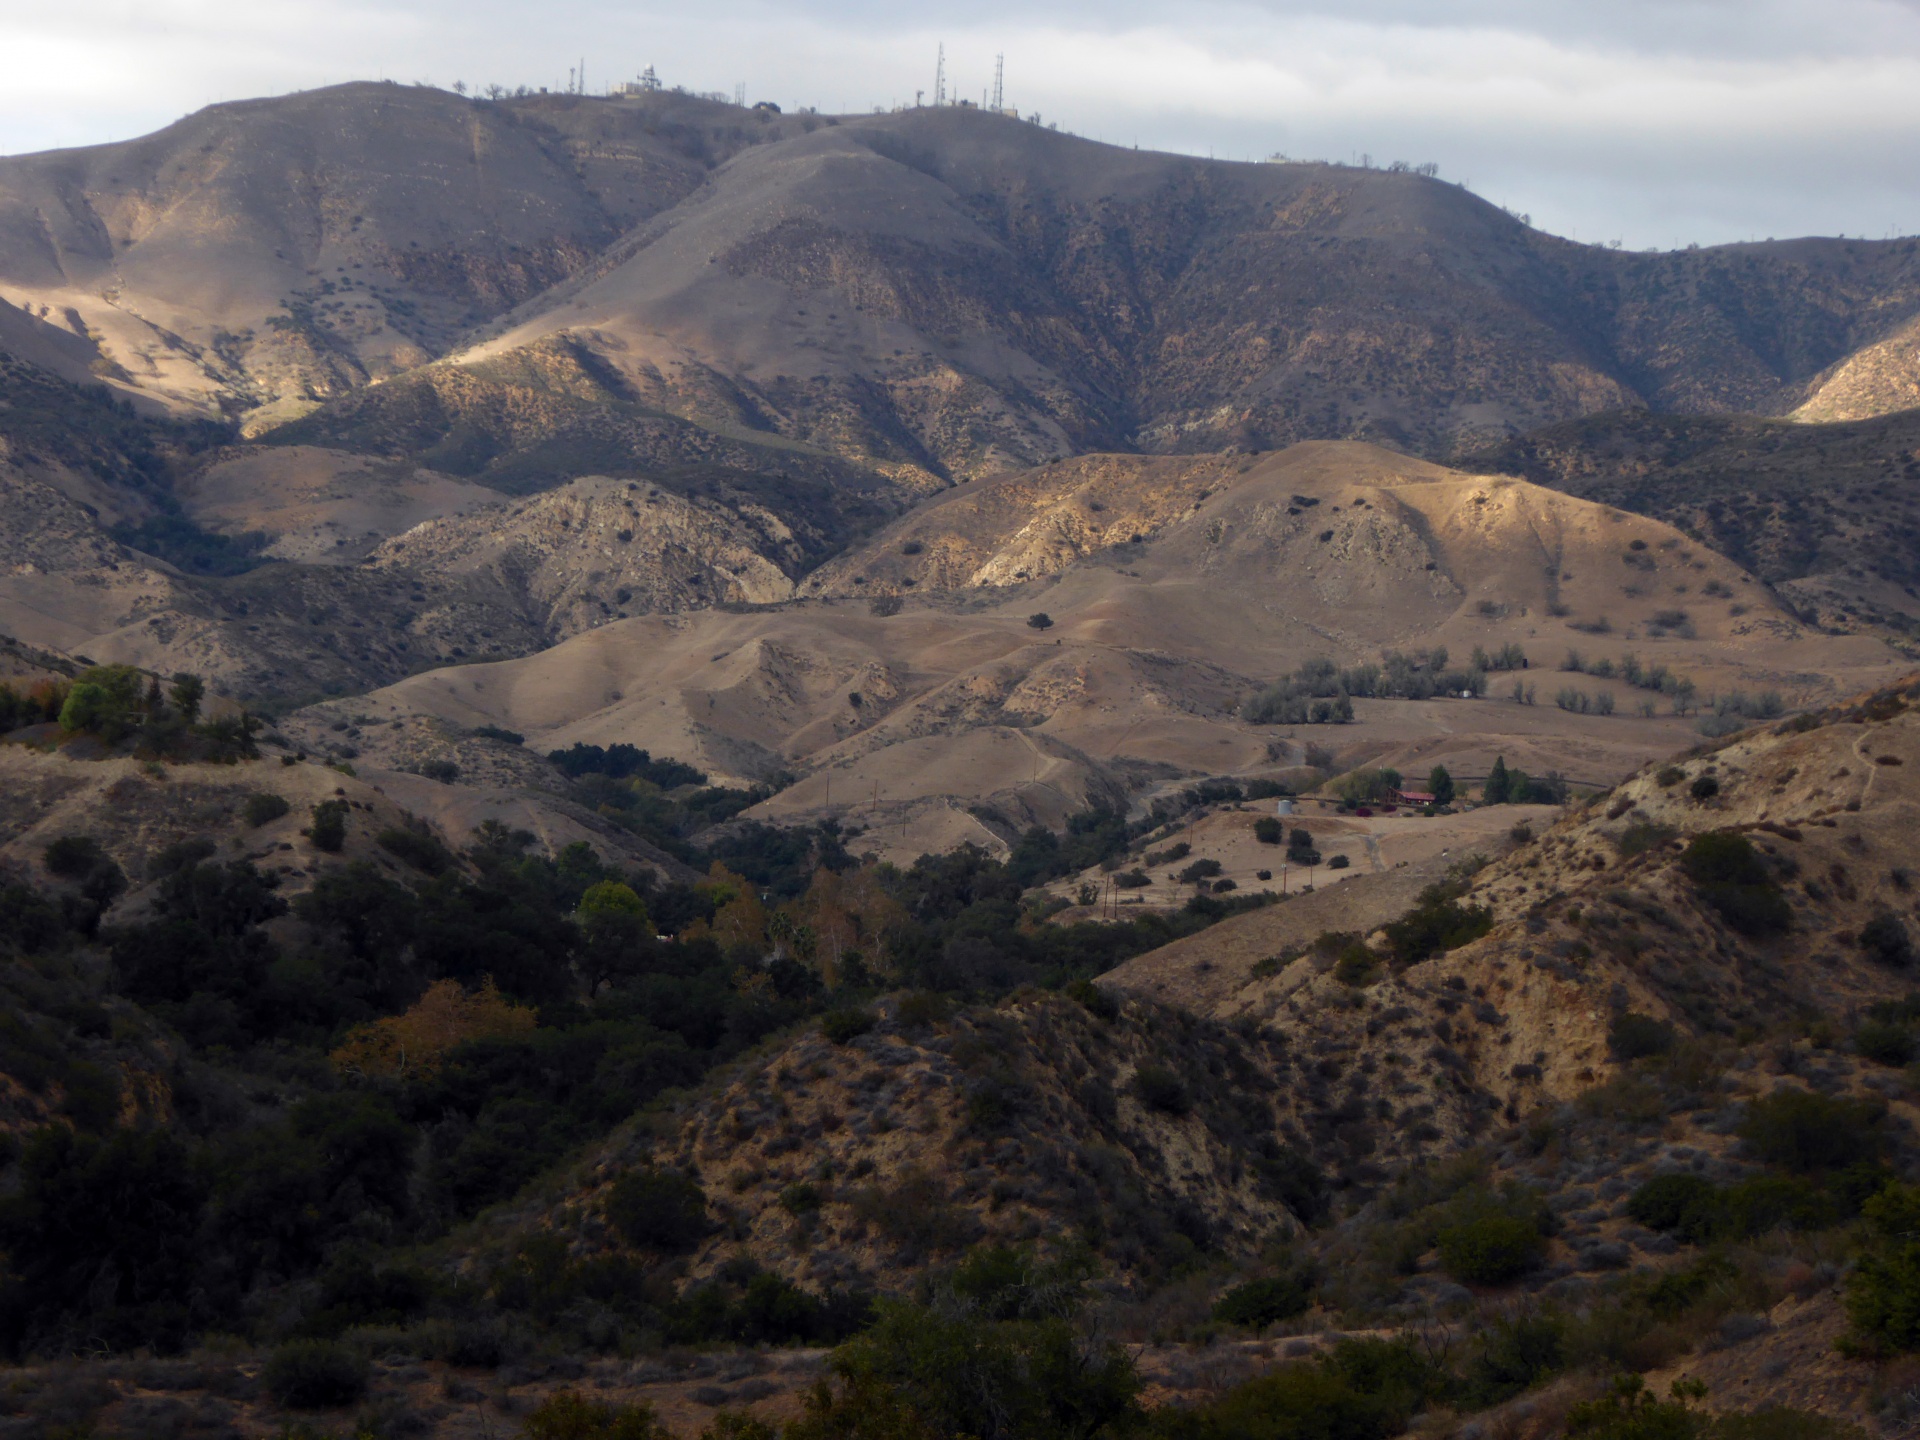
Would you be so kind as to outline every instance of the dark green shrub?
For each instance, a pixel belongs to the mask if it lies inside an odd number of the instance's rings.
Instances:
[[[353,1404],[366,1394],[370,1368],[365,1356],[348,1345],[328,1340],[301,1340],[283,1345],[272,1354],[262,1371],[262,1380],[269,1395],[278,1405],[295,1409],[325,1409]]]
[[[672,1252],[691,1249],[709,1232],[705,1193],[696,1181],[676,1171],[650,1169],[623,1175],[613,1186],[607,1202],[607,1219],[628,1242],[636,1247]]]
[[[1904,1024],[1870,1020],[1861,1025],[1855,1035],[1855,1048],[1860,1055],[1877,1064],[1898,1067],[1910,1063],[1916,1055],[1916,1037],[1912,1028]]]
[[[874,1440],[929,1440],[935,1436],[974,1436],[988,1440],[1066,1440],[1127,1431],[1138,1417],[1139,1376],[1130,1356],[1119,1345],[1093,1339],[1060,1316],[996,1322],[982,1315],[897,1303],[881,1303],[876,1323],[835,1355],[835,1366],[851,1387],[875,1381],[906,1401],[916,1422],[904,1427],[897,1422],[874,1428],[811,1426],[804,1420],[787,1430],[789,1438],[870,1437]]]
[[[1253,829],[1256,840],[1263,844],[1272,845],[1281,844],[1284,838],[1284,827],[1278,818],[1270,816],[1258,818],[1254,823]]]
[[[1194,861],[1182,869],[1176,877],[1179,883],[1192,884],[1219,876],[1224,868],[1219,860],[1210,858],[1203,858]]]
[[[1808,1178],[1795,1176],[1760,1175],[1735,1183],[1721,1191],[1709,1212],[1713,1217],[1711,1228],[1692,1233],[1675,1232],[1682,1238],[1699,1244],[1718,1236],[1740,1239],[1753,1238],[1778,1229],[1809,1231],[1824,1229],[1840,1222],[1850,1207]]]
[[[1629,1010],[1615,1012],[1609,1027],[1609,1049],[1616,1059],[1626,1061],[1664,1055],[1672,1050],[1676,1038],[1672,1026],[1651,1017]]]
[[[245,804],[243,814],[247,825],[256,828],[288,814],[291,808],[289,802],[282,796],[269,792],[260,792],[249,796]]]
[[[394,827],[381,830],[375,837],[375,843],[413,868],[429,875],[441,875],[453,867],[453,856],[436,837],[413,830]]]
[[[784,1188],[778,1197],[780,1205],[790,1213],[797,1216],[818,1211],[824,1202],[824,1198],[818,1186],[810,1182],[798,1182]]]
[[[1134,1077],[1133,1088],[1141,1103],[1150,1109],[1176,1116],[1186,1115],[1191,1107],[1191,1096],[1185,1083],[1178,1074],[1164,1066],[1150,1064],[1139,1067]]]
[[[1363,945],[1355,944],[1344,949],[1332,969],[1333,977],[1339,982],[1355,988],[1363,988],[1377,978],[1379,969],[1376,956]]]
[[[1173,1440],[1382,1440],[1400,1427],[1392,1405],[1362,1393],[1330,1367],[1292,1363],[1236,1387],[1211,1403],[1188,1410],[1170,1406],[1152,1412],[1147,1433]]]
[[[1706,1255],[1685,1266],[1656,1273],[1641,1279],[1640,1297],[1648,1312],[1662,1320],[1676,1319],[1706,1299],[1715,1285],[1731,1278],[1737,1273],[1734,1266],[1722,1256]]]
[[[1329,857],[1327,863],[1328,869],[1337,870],[1349,868],[1351,863],[1349,857],[1342,852]]]
[[[1873,917],[1860,929],[1857,942],[1870,959],[1891,968],[1904,969],[1913,961],[1913,948],[1909,934],[1903,922],[1895,914],[1883,911]]]
[[[1389,1416],[1390,1429],[1398,1431],[1426,1402],[1444,1397],[1453,1387],[1453,1378],[1410,1338],[1349,1337],[1338,1340],[1322,1361],[1324,1368],[1347,1382],[1357,1392],[1378,1401]]]
[[[1324,1220],[1330,1211],[1327,1176],[1308,1157],[1268,1137],[1249,1160],[1263,1191],[1282,1202],[1302,1224],[1311,1227]]]
[[[522,1433],[530,1440],[672,1440],[672,1432],[657,1420],[649,1405],[619,1405],[590,1400],[573,1391],[563,1390],[552,1393],[526,1417]],[[759,1440],[744,1434],[729,1436],[729,1440]]]
[[[1755,938],[1782,933],[1792,928],[1793,911],[1771,879],[1753,845],[1743,836],[1729,832],[1712,832],[1694,837],[1682,854],[1682,868],[1694,883],[1700,898],[1719,912],[1728,925],[1740,933]]]
[[[1448,1226],[1439,1236],[1442,1264],[1450,1275],[1464,1283],[1498,1285],[1514,1280],[1537,1265],[1545,1246],[1536,1228],[1524,1219],[1504,1213],[1492,1212]]]
[[[1717,1187],[1702,1177],[1689,1174],[1671,1174],[1654,1177],[1640,1185],[1627,1200],[1628,1215],[1639,1224],[1657,1231],[1671,1231],[1679,1228],[1693,1216],[1710,1212],[1717,1198]]]
[[[1086,979],[1072,981],[1063,992],[1099,1019],[1110,1021],[1118,1017],[1121,1005],[1111,992]]]
[[[1718,795],[1721,785],[1714,775],[1702,774],[1693,781],[1689,788],[1690,793],[1696,801],[1703,801]]]
[[[54,875],[64,879],[81,880],[103,865],[113,863],[98,842],[90,836],[69,835],[58,838],[46,846],[43,855],[47,869]]]
[[[833,1043],[843,1045],[872,1030],[878,1022],[878,1017],[872,1010],[864,1008],[844,1008],[829,1011],[822,1015],[820,1025],[822,1034]]]
[[[1565,1365],[1564,1327],[1556,1317],[1539,1315],[1526,1315],[1494,1321],[1484,1333],[1464,1381],[1469,1402],[1482,1406],[1495,1404],[1535,1386]]]
[[[152,857],[147,863],[147,877],[151,880],[158,880],[188,869],[213,856],[217,849],[213,841],[204,837],[196,837],[166,846]]]
[[[307,1337],[333,1337],[356,1325],[400,1325],[424,1310],[433,1292],[430,1278],[425,1272],[405,1267],[375,1267],[364,1255],[352,1254],[337,1258],[322,1277],[319,1296],[299,1331]]]
[[[1717,831],[1697,835],[1685,848],[1681,861],[1683,870],[1696,885],[1726,884],[1746,886],[1762,886],[1770,883],[1770,878],[1756,849],[1744,836],[1728,831]]]
[[[1028,617],[1027,624],[1030,628],[1043,631],[1052,627],[1054,622],[1046,612],[1036,612]]]
[[[1857,1259],[1847,1282],[1846,1305],[1850,1323],[1848,1343],[1858,1353],[1878,1354],[1920,1350],[1920,1190],[1904,1185],[1890,1185],[1862,1207],[1872,1239]]]
[[[1709,1417],[1690,1408],[1687,1402],[1702,1387],[1675,1380],[1672,1401],[1656,1401],[1639,1375],[1624,1375],[1615,1380],[1614,1395],[1574,1405],[1567,1415],[1566,1434],[1586,1440],[1706,1440],[1712,1423]]]
[[[1835,1170],[1878,1157],[1885,1106],[1866,1100],[1836,1098],[1791,1088],[1783,1088],[1749,1103],[1738,1132],[1761,1160],[1798,1173]]]
[[[1498,1196],[1481,1189],[1465,1191],[1448,1204],[1434,1233],[1443,1267],[1454,1279],[1471,1284],[1503,1285],[1532,1269],[1544,1254],[1545,1213],[1532,1193],[1517,1189]]]
[[[1676,832],[1669,827],[1648,821],[1637,821],[1628,825],[1615,842],[1618,851],[1622,858],[1631,858],[1665,846],[1676,837]]]
[[[1306,1312],[1312,1301],[1312,1284],[1304,1274],[1290,1274],[1246,1282],[1226,1292],[1214,1305],[1211,1317],[1217,1321],[1256,1330]]]
[[[311,823],[306,833],[314,848],[329,853],[337,853],[343,848],[346,835],[346,819],[349,807],[344,800],[332,800],[313,806]]]
[[[1479,906],[1464,906],[1458,903],[1459,888],[1451,885],[1434,885],[1422,891],[1415,906],[1385,928],[1390,953],[1397,964],[1410,965],[1464,945],[1488,933],[1492,927],[1492,910]]]

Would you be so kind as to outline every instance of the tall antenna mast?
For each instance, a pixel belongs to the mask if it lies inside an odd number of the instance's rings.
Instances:
[[[935,106],[945,105],[945,83],[944,42],[939,43],[936,71]]]
[[[995,71],[992,95],[992,110],[998,114],[1004,107],[1003,77],[1004,73],[1004,53],[996,55]]]

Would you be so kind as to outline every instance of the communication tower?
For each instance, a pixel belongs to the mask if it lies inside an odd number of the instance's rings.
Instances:
[[[1004,53],[996,55],[991,107],[996,114],[1004,109],[1003,77],[1004,73]]]
[[[937,56],[935,97],[935,106],[943,106],[946,100],[945,79],[944,42],[939,43]]]

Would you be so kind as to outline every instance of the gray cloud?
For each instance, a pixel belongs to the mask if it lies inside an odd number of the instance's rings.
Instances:
[[[1809,233],[1881,234],[1920,230],[1910,159],[1920,142],[1920,2],[1903,0],[1199,0],[1171,12],[1162,0],[982,0],[962,12],[870,0],[802,0],[778,6],[735,0],[700,6],[570,0],[398,0],[341,4],[304,0],[0,1],[0,49],[9,56],[8,87],[0,97],[0,152],[127,138],[207,102],[358,78],[559,86],[582,54],[591,89],[654,64],[669,82],[845,111],[909,102],[931,88],[935,42],[945,40],[955,89],[976,98],[990,81],[994,54],[1006,52],[1009,100],[1071,130],[1115,142],[1248,159],[1279,151],[1306,158],[1436,161],[1444,174],[1560,233],[1645,246]]]

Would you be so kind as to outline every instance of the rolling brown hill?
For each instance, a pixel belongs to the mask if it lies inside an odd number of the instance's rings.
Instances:
[[[0,160],[0,296],[90,343],[98,367],[124,384],[184,409],[279,418],[439,355],[456,334],[576,272],[618,234],[697,189],[713,156],[777,131],[778,123],[754,124],[728,108],[684,100],[668,115],[546,97],[490,106],[426,88],[357,83],[290,97],[217,105],[137,141]]]
[[[508,727],[539,748],[630,742],[738,780],[800,777],[754,813],[775,819],[847,818],[872,827],[871,847],[901,860],[964,841],[1000,843],[966,804],[986,802],[1010,822],[1060,824],[1072,811],[1199,775],[1267,773],[1300,763],[1309,742],[1334,748],[1338,769],[1370,761],[1483,775],[1495,757],[1602,786],[1684,743],[1692,725],[1618,680],[1556,673],[1569,649],[1612,660],[1628,651],[1693,678],[1699,694],[1776,690],[1794,706],[1846,693],[1899,663],[1878,639],[1816,635],[1777,608],[1751,576],[1657,523],[1510,479],[1473,476],[1363,445],[1314,443],[1256,459],[1087,457],[950,491],[806,581],[810,599],[613,619],[528,659],[429,672],[353,701],[329,702],[290,719],[290,732],[319,752],[334,721],[348,715]],[[1307,660],[1378,661],[1385,650],[1444,645],[1456,661],[1512,643],[1529,656],[1529,671],[1495,676],[1487,699],[1357,700],[1354,725],[1276,726],[1245,721],[1240,708],[1260,687]],[[1567,684],[1612,695],[1614,715],[1563,712],[1553,698]],[[447,534],[489,523],[484,514],[438,523]],[[376,725],[358,763],[381,765]],[[1532,682],[1535,704],[1514,704],[1512,688]]]
[[[1808,622],[1838,630],[1874,629],[1903,639],[1912,635],[1920,609],[1920,511],[1920,412],[1910,410],[1844,423],[1801,423],[1747,416],[1703,416],[1618,413],[1565,422],[1476,454],[1469,463],[1661,519],[1753,570]]]

